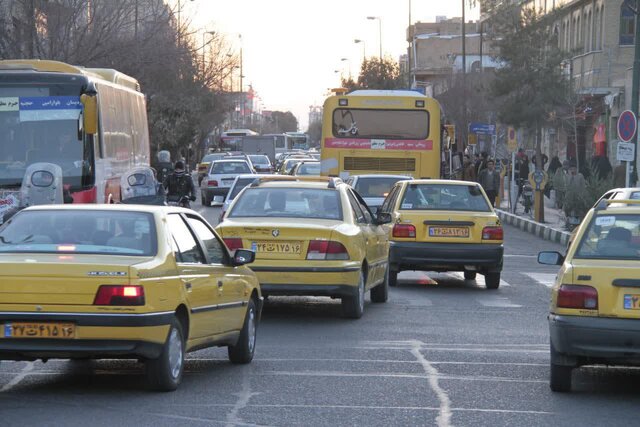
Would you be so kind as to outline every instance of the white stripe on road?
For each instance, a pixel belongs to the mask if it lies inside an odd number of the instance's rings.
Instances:
[[[420,351],[422,343],[418,341],[414,341],[411,352],[417,360],[422,365],[424,370],[428,377],[428,381],[431,388],[437,396],[440,403],[439,415],[437,416],[436,421],[439,427],[447,427],[451,425],[451,417],[450,402],[448,394],[440,387],[438,379],[439,373],[437,369],[433,367]]]
[[[372,363],[395,364],[419,364],[420,362],[412,360],[395,360],[373,359],[346,359],[294,358],[260,358],[256,357],[253,361],[260,362],[290,363],[293,362],[329,362],[333,363],[337,362],[352,363]],[[542,366],[547,367],[550,363],[528,363],[506,362],[485,362],[463,361],[429,361],[433,365],[466,365],[489,366]],[[229,358],[186,358],[185,361],[212,362],[227,362]]]
[[[486,287],[486,284],[484,276],[480,274],[477,274],[475,281],[481,287]],[[451,272],[446,274],[453,276],[458,279],[465,280],[464,277],[464,273],[462,272]],[[501,278],[500,283],[500,287],[509,287],[512,285]]]
[[[536,273],[533,272],[529,273],[523,273],[528,276],[535,281],[545,286],[550,288],[554,285],[557,275],[553,273]]]
[[[480,304],[486,307],[499,308],[519,308],[523,306],[521,305],[512,303],[507,297],[491,296],[491,297],[488,296],[484,297],[479,297],[475,298]]]
[[[10,382],[6,384],[0,389],[0,393],[7,392],[22,381],[34,368],[34,362],[27,362],[25,366],[22,369]]]

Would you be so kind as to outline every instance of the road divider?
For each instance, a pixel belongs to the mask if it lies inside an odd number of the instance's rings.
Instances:
[[[504,224],[509,224],[543,239],[555,242],[566,246],[570,240],[571,233],[553,228],[549,225],[530,220],[496,208],[496,212]]]

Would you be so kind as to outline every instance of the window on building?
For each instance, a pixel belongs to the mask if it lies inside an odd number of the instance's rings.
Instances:
[[[621,6],[620,29],[620,34],[619,45],[634,45],[635,23],[635,15],[631,7],[633,4],[631,0],[625,0]]]

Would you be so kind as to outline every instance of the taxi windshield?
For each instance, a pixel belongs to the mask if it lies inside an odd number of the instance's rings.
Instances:
[[[592,259],[605,259],[640,260],[640,214],[601,214],[594,217],[585,233],[575,254],[575,258]]]
[[[403,196],[400,207],[401,210],[440,210],[467,211],[488,212],[491,210],[479,187],[475,185],[424,184],[409,184]]]
[[[0,253],[63,253],[148,256],[155,255],[157,246],[153,215],[148,213],[90,210],[47,210],[45,211],[22,211],[0,228]]]
[[[338,191],[330,189],[298,188],[248,188],[239,197],[228,216],[230,218],[253,217],[276,217],[299,218],[311,218],[337,220],[342,220],[342,211]]]

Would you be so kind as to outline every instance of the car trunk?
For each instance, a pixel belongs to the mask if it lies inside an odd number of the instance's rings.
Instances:
[[[340,225],[339,221],[332,220],[288,218],[260,218],[255,221],[260,226],[251,226],[229,219],[225,220],[225,226],[218,230],[224,238],[242,238],[242,247],[256,251],[256,260],[302,260],[306,258],[310,240],[330,240],[334,229]]]
[[[413,224],[416,229],[416,241],[435,243],[481,243],[483,230],[485,226],[496,226],[498,221],[497,216],[491,212],[432,211],[422,210],[400,210],[400,223],[405,224]]]
[[[0,260],[0,304],[75,305],[92,305],[99,286],[105,284],[128,284],[130,272],[129,267],[142,261],[141,257],[127,257],[71,254],[67,255],[49,254],[4,254]]]
[[[573,259],[573,284],[593,286],[598,292],[598,312],[600,317],[633,318],[640,318],[640,281],[638,261]]]

